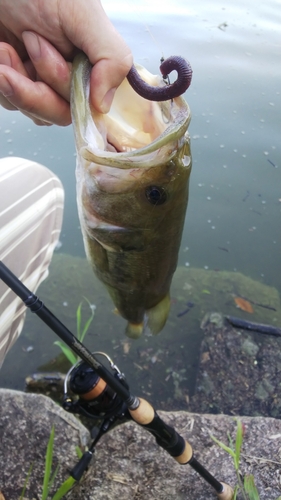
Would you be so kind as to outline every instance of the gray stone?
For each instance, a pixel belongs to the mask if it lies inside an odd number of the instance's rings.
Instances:
[[[81,481],[67,496],[67,500],[109,500],[117,497],[121,500],[177,500],[193,498],[197,500],[211,500],[217,498],[212,488],[188,465],[179,465],[162,449],[156,443],[155,439],[144,429],[133,422],[128,422],[115,428],[103,437],[98,444],[91,464]],[[40,498],[46,448],[51,427],[55,425],[54,463],[62,462],[55,488],[68,477],[69,471],[77,461],[75,450],[76,445],[83,446],[89,437],[88,431],[72,416],[66,413],[48,398],[44,396],[0,389],[1,404],[0,411],[0,435],[1,439],[0,458],[1,475],[0,480],[0,488],[6,500],[18,500],[31,462],[34,466],[25,495],[28,500]],[[193,446],[195,458],[203,465],[219,480],[235,486],[236,478],[231,457],[213,442],[211,434],[228,445],[228,432],[235,441],[236,423],[234,418],[223,415],[199,415],[181,411],[177,412],[158,412],[164,421],[175,428]],[[244,429],[244,439],[241,458],[241,474],[253,474],[261,500],[276,500],[280,494],[280,459],[281,421],[272,418],[254,417],[241,417]]]
[[[75,417],[65,412],[49,398],[42,395],[28,394],[18,391],[0,389],[0,440],[1,444],[0,451],[0,489],[3,493],[6,500],[19,500],[29,468],[33,463],[33,467],[25,497],[31,499],[41,494],[44,474],[46,449],[53,424],[55,428],[54,452],[54,465],[61,464],[57,478],[56,485],[61,484],[68,473],[68,469],[72,467],[77,459],[76,446],[84,447],[89,439],[89,432]]]

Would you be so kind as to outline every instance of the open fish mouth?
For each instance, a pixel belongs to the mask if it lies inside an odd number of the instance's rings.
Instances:
[[[72,79],[71,106],[77,154],[77,165],[76,169],[78,210],[86,253],[98,278],[105,284],[118,311],[128,322],[126,333],[132,337],[138,337],[145,327],[153,333],[158,333],[163,327],[169,314],[169,288],[176,266],[188,197],[188,185],[191,168],[191,157],[187,130],[190,120],[190,110],[183,98],[179,97],[167,102],[153,102],[140,97],[125,80],[116,91],[110,112],[106,116],[90,108],[89,98],[90,64],[85,55],[79,54],[75,59]],[[154,86],[161,86],[161,79],[140,66],[135,66],[144,81]]]

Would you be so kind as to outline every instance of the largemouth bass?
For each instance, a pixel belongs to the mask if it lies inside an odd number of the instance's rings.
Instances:
[[[110,112],[104,115],[91,108],[89,101],[91,65],[85,55],[80,54],[74,59],[71,95],[71,108],[77,154],[76,176],[77,182],[77,205],[86,254],[96,275],[105,285],[119,313],[128,321],[126,333],[129,337],[138,338],[145,328],[154,334],[161,331],[168,317],[170,306],[169,290],[173,274],[176,268],[188,197],[188,188],[191,165],[189,137],[187,130],[190,120],[190,108],[181,96],[166,102],[151,102],[139,96],[125,79],[116,92]],[[137,71],[149,85],[161,85],[161,78],[151,74],[143,67],[136,65]]]

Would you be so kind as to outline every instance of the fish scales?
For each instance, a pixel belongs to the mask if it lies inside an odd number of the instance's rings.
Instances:
[[[154,333],[161,331],[168,317],[170,305],[169,292],[171,282],[177,263],[188,198],[188,188],[191,165],[189,137],[187,130],[190,120],[190,109],[182,97],[166,102],[150,102],[137,95],[125,80],[117,90],[109,113],[104,115],[91,108],[89,101],[89,80],[91,67],[85,55],[80,53],[74,60],[71,93],[71,108],[77,155],[76,177],[77,181],[77,205],[86,254],[96,275],[105,285],[118,311],[128,321],[126,335],[137,338],[145,329]],[[159,85],[162,80],[136,64],[140,76],[151,85]]]

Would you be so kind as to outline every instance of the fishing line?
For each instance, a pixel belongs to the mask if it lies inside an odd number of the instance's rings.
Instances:
[[[164,52],[152,32],[149,27],[146,23],[142,22],[145,28],[145,30],[149,35],[154,44],[157,48],[161,54],[160,61],[161,64],[165,59]],[[167,125],[171,122],[172,118],[171,111],[171,109],[173,105],[173,100],[171,100],[170,103],[169,116],[167,116],[167,113],[165,114],[163,105],[161,105],[161,111],[163,123]],[[167,79],[163,78],[163,80],[166,84],[170,84],[170,79],[168,75]]]
[[[164,53],[159,44],[154,36],[146,23],[143,23],[145,28],[145,31],[148,32],[153,42],[157,47],[161,53],[160,61],[165,59]]]

